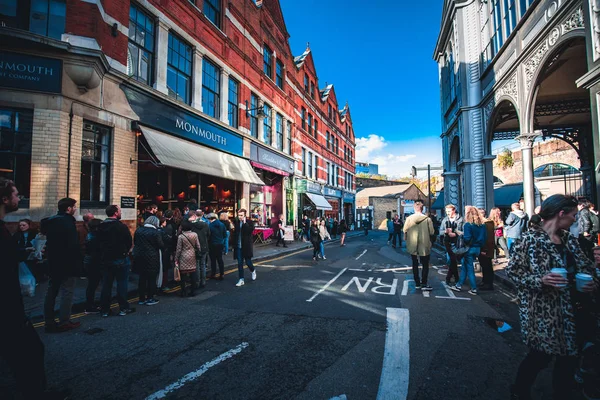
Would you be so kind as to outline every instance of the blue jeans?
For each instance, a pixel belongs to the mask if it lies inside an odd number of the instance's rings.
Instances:
[[[129,258],[124,258],[110,262],[103,266],[103,285],[101,295],[101,307],[103,312],[109,312],[113,283],[115,279],[117,283],[117,299],[121,310],[130,308],[127,300],[128,290],[128,281],[130,265]]]
[[[242,249],[238,247],[237,249],[238,271],[239,275],[239,279],[244,279],[244,262],[245,262],[251,272],[254,272],[255,268],[250,257],[244,257],[242,251]]]
[[[471,289],[476,290],[476,279],[474,269],[474,262],[475,258],[479,255],[480,251],[480,247],[471,247],[468,252],[464,254],[463,265],[460,272],[460,276],[459,281],[456,286],[461,287],[464,283],[468,275],[468,278],[470,283]]]
[[[230,235],[231,235],[230,231],[227,231],[226,233],[226,237],[224,240],[224,247],[223,252],[226,256],[228,254],[229,248],[229,243]]]
[[[320,244],[320,251],[321,257],[323,257],[324,259],[325,256],[324,241],[321,241]]]
[[[512,238],[508,237],[507,240],[507,244],[509,252],[509,255],[512,254],[512,247],[516,240],[517,240],[516,238]]]

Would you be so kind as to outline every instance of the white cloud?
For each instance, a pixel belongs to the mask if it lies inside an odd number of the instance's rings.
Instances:
[[[412,165],[406,164],[411,160],[412,160],[418,157],[413,154],[401,155],[389,154],[384,155],[380,155],[373,158],[370,162],[377,164],[379,167],[379,173],[391,177],[404,177],[408,175],[410,171]]]
[[[386,146],[386,142],[384,137],[375,134],[371,134],[367,137],[356,138],[356,153],[355,158],[357,161],[368,162],[372,162],[369,160],[371,153],[372,153],[382,149]]]

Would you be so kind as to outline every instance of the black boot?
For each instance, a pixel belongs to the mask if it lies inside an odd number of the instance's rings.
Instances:
[[[194,297],[195,295],[196,284],[195,283],[193,279],[191,280],[191,284],[190,293],[187,295],[190,297]]]
[[[185,297],[186,293],[186,287],[185,282],[182,276],[180,287],[181,286],[180,292],[180,296],[183,297]]]

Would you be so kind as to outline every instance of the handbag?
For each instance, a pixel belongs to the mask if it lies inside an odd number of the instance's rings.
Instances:
[[[177,265],[174,269],[174,280],[177,282],[181,281],[181,276],[180,271],[178,266]]]
[[[470,250],[470,244],[471,243],[467,244],[464,238],[464,235],[458,235],[455,242],[451,244],[451,248],[453,253],[458,256],[462,256]]]
[[[182,234],[190,244],[191,244],[195,251],[196,260],[200,260],[202,254],[200,251],[191,241],[183,232]]]

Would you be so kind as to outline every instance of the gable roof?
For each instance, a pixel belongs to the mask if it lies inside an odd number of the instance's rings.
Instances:
[[[307,57],[310,53],[310,48],[307,46],[306,50],[300,55],[294,57],[294,63],[295,63],[297,68],[300,69],[304,63]]]
[[[289,34],[287,30],[283,14],[279,0],[263,0],[262,5],[267,9],[268,9],[270,14],[274,21],[278,26],[280,30],[284,33],[287,39],[289,38]]]
[[[323,102],[327,100],[333,88],[333,84],[328,84],[324,89],[320,89],[319,93],[320,91],[321,98]]]

